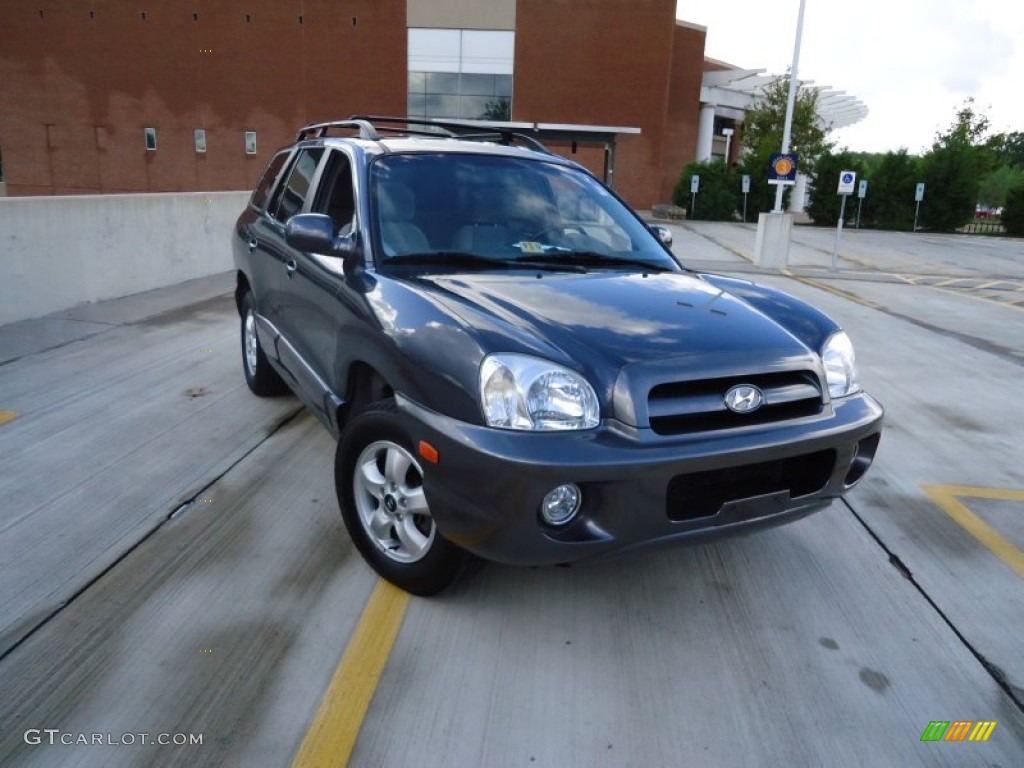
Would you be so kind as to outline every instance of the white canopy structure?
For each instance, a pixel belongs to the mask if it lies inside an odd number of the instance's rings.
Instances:
[[[784,76],[766,75],[764,69],[747,69],[731,68],[703,73],[700,96],[701,108],[698,127],[697,160],[701,161],[710,160],[715,153],[715,117],[725,118],[742,124],[745,111],[755,105],[763,93],[765,87]],[[854,124],[868,115],[868,107],[854,96],[828,86],[817,85],[811,80],[800,80],[800,89],[814,89],[818,95],[818,120],[822,127],[839,128]],[[723,63],[709,60],[717,64],[728,66]]]

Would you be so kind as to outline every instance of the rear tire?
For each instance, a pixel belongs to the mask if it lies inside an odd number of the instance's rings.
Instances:
[[[368,564],[383,578],[414,595],[429,596],[442,591],[463,576],[475,557],[443,538],[434,521],[423,488],[424,470],[398,418],[398,410],[393,400],[383,400],[370,405],[350,422],[343,432],[336,454],[335,477],[339,504],[344,522],[355,545]]]
[[[261,347],[256,329],[255,303],[251,291],[247,291],[243,296],[240,304],[241,314],[241,340],[243,369],[248,387],[257,396],[265,397],[282,394],[288,391],[287,385],[277,372],[272,368]]]

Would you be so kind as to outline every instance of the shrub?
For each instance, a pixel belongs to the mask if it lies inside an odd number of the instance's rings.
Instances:
[[[869,177],[869,185],[863,207],[861,225],[881,229],[910,231],[913,226],[916,205],[915,198],[916,184],[922,180],[918,157],[909,155],[904,148],[897,152],[884,155]]]
[[[727,221],[733,221],[741,201],[741,183],[738,176],[728,170],[724,162],[717,160],[702,163],[692,162],[686,165],[673,191],[673,201],[676,205],[686,208],[688,219]],[[692,199],[690,191],[692,175],[699,175],[700,179],[699,190],[696,196],[696,204],[691,207]]]
[[[1016,236],[1024,236],[1024,183],[1010,189],[1006,196],[1006,202],[1002,215],[1002,223],[1008,234]]]
[[[837,224],[842,203],[841,196],[836,194],[840,173],[845,170],[851,170],[857,173],[858,184],[864,177],[863,161],[847,151],[835,154],[828,153],[819,157],[811,181],[813,189],[809,203],[806,207],[806,211],[816,225],[833,226]],[[855,222],[858,200],[855,187],[854,193],[847,200],[845,212],[845,223]],[[872,191],[869,186],[868,195]]]

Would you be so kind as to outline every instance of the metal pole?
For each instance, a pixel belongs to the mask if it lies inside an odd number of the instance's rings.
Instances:
[[[842,195],[841,210],[839,220],[837,225],[837,229],[834,247],[833,251],[831,268],[833,271],[837,270],[837,262],[839,249],[845,214],[845,208],[847,197],[847,195]]]
[[[746,221],[747,207],[747,203],[748,193],[744,193],[743,196],[744,199],[743,204],[743,223],[747,222]]]
[[[858,207],[857,211],[855,228],[859,230],[859,228],[863,198],[859,198],[858,203]]]
[[[798,81],[798,70],[804,14],[805,0],[800,0],[797,30],[790,79],[786,114],[785,118],[781,152],[786,155],[790,150],[791,130]],[[782,213],[783,185],[779,184],[777,186],[773,213]]]
[[[695,201],[696,193],[691,193],[691,207],[689,217],[692,221],[694,219],[695,207]]]
[[[917,233],[916,232],[918,227],[917,226],[919,212],[920,206],[920,201],[917,201],[916,204],[914,221],[913,228],[913,232]]]

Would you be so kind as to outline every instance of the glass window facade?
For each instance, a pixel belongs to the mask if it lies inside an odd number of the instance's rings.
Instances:
[[[458,74],[419,72],[409,72],[407,109],[409,117],[509,120],[511,113],[512,76],[469,73]]]
[[[408,87],[407,113],[411,117],[510,120],[513,82],[514,32],[444,29],[409,29]]]

